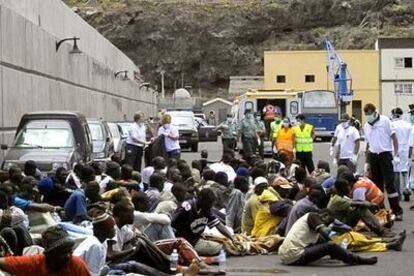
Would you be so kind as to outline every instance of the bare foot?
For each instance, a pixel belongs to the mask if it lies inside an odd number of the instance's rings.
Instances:
[[[184,273],[183,271],[183,276],[196,276],[198,273],[200,269],[199,264],[197,260],[193,259],[192,263],[190,265],[186,271]]]

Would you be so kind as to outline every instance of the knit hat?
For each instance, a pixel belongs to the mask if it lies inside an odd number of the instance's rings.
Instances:
[[[261,177],[257,177],[254,181],[254,186],[256,186],[262,184],[268,184],[268,180],[266,178],[259,176]]]
[[[52,190],[54,186],[54,182],[51,177],[45,177],[39,182],[38,187],[39,191],[42,192],[47,192]]]
[[[105,213],[93,218],[92,223],[94,228],[96,227],[101,229],[106,232],[106,231],[110,231],[115,226],[115,222],[114,218],[107,213]]]
[[[239,176],[243,176],[248,177],[250,174],[249,170],[247,168],[243,167],[239,167],[236,173],[238,177]]]
[[[44,249],[45,249],[45,253],[48,253],[55,250],[60,250],[68,248],[72,248],[75,244],[75,242],[69,238],[69,235],[63,227],[59,225],[58,225],[47,228],[42,234],[42,241]]]

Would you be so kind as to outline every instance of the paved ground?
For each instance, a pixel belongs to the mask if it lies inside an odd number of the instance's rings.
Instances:
[[[407,238],[402,252],[389,252],[369,254],[364,255],[375,255],[379,257],[379,262],[374,266],[345,266],[338,262],[327,259],[306,267],[295,267],[285,266],[281,264],[279,256],[275,255],[265,256],[260,256],[238,257],[229,258],[227,266],[230,272],[227,275],[275,275],[280,274],[303,275],[315,276],[324,275],[350,275],[355,276],[364,275],[387,276],[405,275],[407,276],[414,275],[414,235],[412,232],[414,229],[414,212],[409,210],[409,206],[413,205],[414,201],[407,203],[402,203],[405,213],[403,222],[396,222],[393,231],[398,232],[404,229],[407,229]],[[221,144],[220,141],[216,143],[201,143],[198,149],[207,149],[210,155],[208,159],[215,160],[219,160],[221,153]],[[314,160],[329,160],[329,143],[318,143],[315,145]],[[199,153],[184,152],[182,157],[188,161],[191,161],[200,157]],[[359,167],[362,167],[363,162],[363,158],[359,159]],[[265,271],[273,271],[271,274]],[[254,270],[260,270],[255,273]]]

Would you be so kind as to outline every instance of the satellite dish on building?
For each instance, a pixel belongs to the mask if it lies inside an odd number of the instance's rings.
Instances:
[[[174,98],[191,98],[191,95],[188,90],[187,90],[183,88],[179,88],[181,89],[177,89],[174,93]]]

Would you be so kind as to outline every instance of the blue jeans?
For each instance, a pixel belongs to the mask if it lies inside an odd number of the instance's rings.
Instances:
[[[181,152],[180,149],[175,149],[177,150],[174,150],[167,152],[167,154],[170,159],[172,158],[176,159],[180,159]]]

